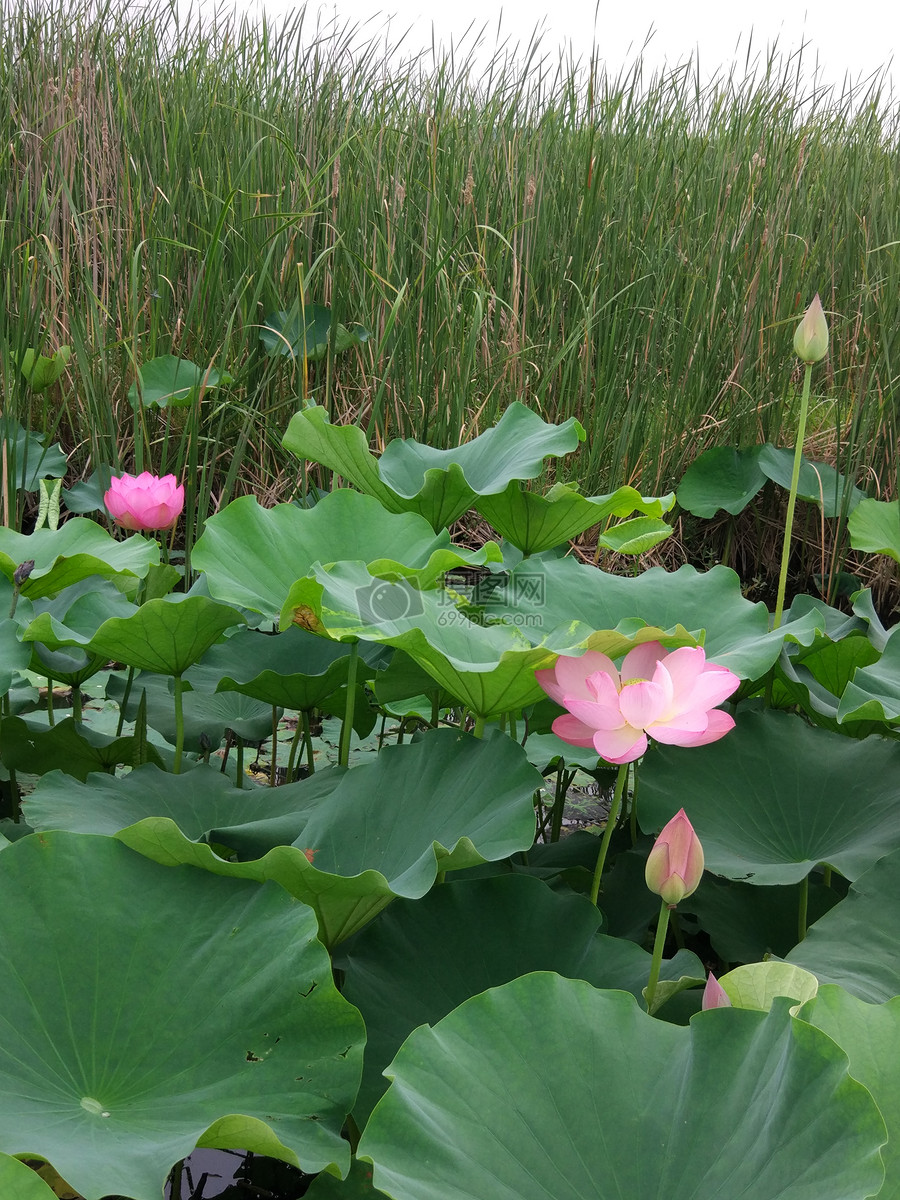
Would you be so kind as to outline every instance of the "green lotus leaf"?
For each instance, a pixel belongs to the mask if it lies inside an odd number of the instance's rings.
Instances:
[[[802,456],[797,492],[798,499],[819,505],[825,517],[832,518],[853,510],[866,498],[866,493],[854,486],[830,464],[811,461]],[[761,447],[759,466],[766,476],[786,490],[790,489],[795,453],[793,449],[777,448],[767,443]],[[845,508],[844,495],[845,491],[849,492]]]
[[[318,304],[306,304],[301,310],[297,306],[291,311],[275,311],[267,315],[260,329],[259,338],[269,356],[289,356],[295,359],[305,358],[312,362],[326,358],[331,322],[331,308]]]
[[[570,1200],[714,1200],[739,1195],[746,1200],[862,1200],[877,1191],[885,1177],[878,1150],[886,1136],[883,1121],[869,1092],[847,1074],[847,1058],[825,1034],[789,1017],[785,1000],[766,1014],[729,1008],[696,1015],[688,1029],[655,1020],[639,1009],[633,997],[548,973],[528,975],[468,1000],[432,1028],[424,1025],[410,1035],[387,1072],[392,1085],[371,1116],[358,1149],[360,1158],[374,1162],[374,1183],[396,1200],[461,1200],[476,1197]]]
[[[410,576],[423,586],[432,586],[450,567],[499,559],[499,549],[491,543],[477,553],[452,546],[446,530],[436,535],[426,521],[414,514],[387,514],[376,500],[348,490],[329,492],[314,508],[305,510],[286,503],[265,510],[251,496],[241,497],[205,522],[204,532],[195,544],[192,559],[194,566],[205,572],[211,594],[226,603],[238,604],[275,620],[287,604],[296,580],[311,574],[313,566],[348,559],[370,563],[376,569],[400,576]]]
[[[695,916],[722,962],[760,962],[771,955],[784,957],[798,941],[798,923],[801,904],[801,884],[762,887],[727,880],[706,872],[696,893],[679,903],[678,912]],[[808,880],[807,923],[811,924],[842,900],[840,892],[820,881],[822,876],[814,873]]]
[[[515,402],[507,408],[497,425],[463,445],[442,451],[409,439],[390,442],[379,460],[370,452],[364,432],[355,426],[332,426],[323,407],[306,408],[293,416],[282,443],[298,457],[322,463],[380,502],[391,512],[418,511],[437,531],[451,524],[471,506],[476,496],[493,495],[503,492],[513,480],[532,479],[542,472],[545,458],[571,453],[585,436],[582,426],[573,417],[560,426],[550,425],[521,403]]]
[[[243,1115],[252,1141],[253,1121],[267,1126],[264,1152],[272,1154],[273,1134],[284,1158],[311,1170],[347,1168],[349,1156],[339,1131],[358,1088],[364,1032],[359,1016],[334,988],[328,956],[317,940],[314,914],[276,887],[216,878],[205,872],[165,869],[108,838],[49,832],[28,837],[5,850],[0,892],[7,919],[0,933],[0,1007],[8,1029],[0,1045],[0,1146],[5,1152],[43,1156],[88,1200],[116,1193],[142,1200],[157,1200],[168,1169],[199,1142],[210,1146],[221,1118]]]
[[[885,554],[900,563],[900,500],[886,502],[867,498],[860,503],[848,519],[851,546],[855,549],[870,553]]]
[[[31,390],[38,394],[44,392],[61,377],[71,356],[71,346],[63,345],[52,355],[42,355],[32,348],[25,350],[18,365]]]
[[[794,646],[783,651],[776,668],[776,684],[773,688],[773,704],[780,707],[795,704],[811,715],[817,723],[836,730],[838,726],[840,707],[845,703],[844,694],[857,669],[877,662],[880,656],[877,650],[863,633],[853,632],[836,641],[824,640],[807,649]],[[871,700],[871,694],[860,688],[858,694],[862,704]],[[858,706],[851,703],[847,710],[852,713]],[[864,735],[875,728],[867,723]],[[843,732],[855,733],[851,727]]]
[[[889,1142],[881,1151],[885,1169],[885,1183],[878,1195],[878,1200],[896,1200],[900,1195],[900,1081],[894,1066],[900,1059],[900,997],[882,1005],[874,1006],[855,998],[839,987],[829,985],[820,989],[816,997],[804,1006],[799,1016],[824,1032],[835,1041],[849,1057],[851,1075],[867,1088],[877,1103],[888,1130]]]
[[[39,1175],[23,1162],[8,1155],[0,1154],[0,1192],[6,1200],[57,1200],[57,1195]]]
[[[127,617],[110,617],[89,634],[64,626],[45,613],[30,623],[25,635],[27,639],[48,642],[56,646],[79,645],[91,652],[142,670],[170,675],[180,675],[203,655],[225,630],[243,622],[241,614],[234,609],[199,595],[174,594],[144,603]]]
[[[272,736],[272,706],[245,695],[233,692],[213,694],[185,689],[182,699],[184,726],[184,749],[193,752],[218,748],[228,728],[247,743],[259,743]],[[147,723],[172,745],[176,742],[177,731],[174,702],[174,680],[169,676],[138,672],[133,679],[127,702],[125,700],[126,680],[120,676],[111,676],[105,693],[123,708],[126,720],[136,721],[141,695],[145,696]]]
[[[317,568],[316,578],[292,589],[291,601],[295,612],[311,613],[315,626],[339,640],[353,637],[403,649],[446,691],[478,716],[490,717],[520,709],[545,695],[533,676],[535,668],[552,666],[555,656],[540,646],[532,646],[512,624],[483,625],[471,620],[454,605],[452,596],[443,590],[421,591],[403,581],[391,582],[373,577],[363,563],[340,562],[327,569]],[[290,621],[292,609],[288,605],[281,624]]]
[[[133,407],[156,405],[160,407],[186,407],[198,400],[205,391],[233,383],[233,377],[226,371],[219,371],[211,367],[203,368],[188,360],[171,355],[163,355],[138,366],[138,377],[129,389],[128,398]]]
[[[19,626],[14,619],[6,618],[0,622],[0,694],[4,694],[9,690],[14,675],[27,669],[31,660],[31,648],[21,640]]]
[[[503,537],[528,556],[563,544],[592,526],[613,517],[626,517],[635,512],[658,518],[672,507],[674,495],[657,498],[644,498],[632,487],[623,486],[610,495],[585,497],[566,484],[556,484],[543,496],[523,489],[515,479],[501,493],[479,496],[476,508]]]
[[[662,641],[667,645],[697,644],[687,631],[701,635],[707,659],[728,667],[742,678],[760,679],[776,660],[786,639],[810,645],[824,626],[824,617],[815,607],[771,632],[766,605],[751,603],[743,598],[739,577],[728,568],[719,565],[704,573],[686,565],[671,573],[657,566],[636,577],[616,576],[568,558],[557,560],[527,560],[512,570],[507,579],[482,604],[486,617],[511,621],[523,637],[564,654],[580,646],[602,650],[614,658],[627,650],[610,651],[593,631],[619,630],[629,635],[644,624],[662,631],[680,631],[680,637]]]
[[[185,837],[193,842],[205,840],[230,845],[229,830],[266,822],[284,822],[282,832],[290,831],[291,840],[300,834],[311,809],[334,790],[344,771],[329,768],[298,784],[289,784],[276,788],[238,788],[218,769],[200,764],[181,774],[172,775],[151,764],[139,767],[121,779],[95,773],[81,784],[57,770],[44,775],[23,802],[23,812],[29,825],[37,831],[56,830],[112,836],[149,817],[165,817],[176,823]]]
[[[104,495],[109,490],[112,476],[116,469],[109,465],[101,464],[87,478],[76,483],[70,488],[64,488],[62,494],[65,505],[69,512],[80,514],[99,511],[106,514]]]
[[[645,553],[670,537],[673,531],[672,526],[665,522],[651,517],[641,517],[619,523],[598,536],[598,544],[605,549],[621,554],[634,556]]]
[[[0,447],[5,444],[6,458],[6,472],[9,483],[25,491],[34,492],[39,490],[40,480],[47,477],[60,478],[65,477],[68,461],[59,444],[45,445],[46,435],[24,429],[20,423],[8,417],[0,417]]]
[[[351,1162],[350,1172],[343,1181],[322,1172],[312,1183],[306,1193],[307,1200],[374,1200],[381,1200],[385,1193],[373,1187],[373,1170],[371,1164],[361,1162],[355,1158]],[[23,1197],[23,1200],[31,1200],[31,1197]]]
[[[766,483],[766,476],[758,464],[762,446],[754,446],[743,449],[728,447],[715,447],[705,451],[688,467],[677,490],[677,501],[680,507],[698,517],[711,518],[721,509],[733,515],[739,514]]]
[[[851,881],[860,876],[879,858],[900,846],[900,744],[876,738],[860,743],[810,725],[796,716],[770,710],[738,713],[736,728],[714,744],[688,749],[658,745],[641,766],[639,821],[645,832],[657,832],[683,806],[703,845],[707,868],[714,873],[760,885],[788,884],[802,880],[819,862],[832,865]]]
[[[895,850],[882,858],[852,884],[846,897],[810,927],[804,940],[787,954],[787,960],[814,973],[821,983],[836,983],[863,1000],[879,1003],[900,995],[900,961],[897,954],[897,923],[900,918],[900,852]]]
[[[900,720],[900,638],[894,629],[888,638],[882,656],[878,659],[859,660],[859,667],[843,691],[837,713],[837,721],[850,723],[851,731],[853,723],[860,721],[880,721],[894,725]]]
[[[118,580],[126,591],[134,592],[138,579],[147,575],[150,565],[159,561],[159,544],[136,533],[118,542],[98,525],[84,518],[72,518],[55,531],[43,529],[24,535],[5,527],[0,527],[0,571],[12,582],[17,566],[32,559],[36,565],[22,585],[21,594],[32,599],[56,595],[67,587],[90,576]]]
[[[358,930],[397,896],[420,898],[431,888],[439,872],[497,860],[531,846],[534,838],[533,792],[542,780],[517,744],[500,734],[481,740],[445,728],[426,732],[418,742],[385,748],[371,764],[359,765],[346,772],[324,805],[317,802],[294,845],[276,847],[260,859],[235,863],[223,861],[208,848],[189,841],[170,820],[148,819],[116,835],[132,847],[166,864],[186,862],[220,874],[275,881],[317,910],[323,940],[331,946]],[[244,847],[232,828],[228,833],[228,844],[241,855]]]
[[[118,765],[134,763],[136,754],[143,752],[134,736],[112,737],[100,733],[70,717],[57,721],[54,726],[48,727],[43,715],[31,718],[15,716],[3,718],[0,758],[9,769],[35,774],[58,770],[83,781],[90,772],[107,770]],[[160,762],[158,753],[152,746],[145,751],[155,761]]]
[[[53,599],[45,598],[34,602],[33,619],[26,624],[23,634],[26,643],[30,643],[32,651],[31,668],[71,687],[78,687],[108,664],[108,655],[96,654],[66,642],[71,629],[89,639],[104,621],[114,616],[127,616],[136,611],[135,606],[108,580],[88,578],[65,589]]]
[[[816,996],[818,982],[814,975],[789,963],[774,961],[766,961],[741,965],[721,976],[719,982],[735,1007],[769,1011],[776,997],[788,997],[796,1003],[802,1003]]]
[[[240,630],[225,642],[212,647],[186,674],[186,679],[199,691],[237,691],[267,703],[295,710],[309,710],[322,706],[347,680],[350,646],[318,636],[292,625],[281,634],[268,635],[252,630]],[[390,651],[363,642],[359,648],[360,665],[357,671],[369,678]]]
[[[381,1074],[407,1036],[422,1023],[433,1025],[458,1005],[486,989],[537,970],[549,970],[602,987],[626,989],[638,997],[649,976],[651,956],[636,945],[597,934],[602,918],[598,909],[585,898],[571,893],[555,893],[537,879],[516,875],[449,883],[417,901],[399,900],[369,926],[343,945],[334,963],[345,972],[342,994],[362,1012],[368,1030],[363,1080],[354,1116],[361,1126],[387,1086]],[[702,964],[691,952],[683,952],[664,962],[662,975],[666,981],[691,971],[697,983],[705,980]]]

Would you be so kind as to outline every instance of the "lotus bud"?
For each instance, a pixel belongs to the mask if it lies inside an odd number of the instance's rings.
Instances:
[[[730,998],[716,978],[710,972],[702,999],[701,1009],[705,1010],[723,1007],[731,1007]]]
[[[808,308],[794,335],[793,344],[795,352],[803,362],[809,364],[819,361],[825,357],[828,351],[829,336],[827,323],[818,292]]]
[[[685,812],[682,808],[663,828],[648,857],[645,869],[645,877],[648,888],[662,898],[669,907],[673,907],[696,890],[701,880],[704,868],[704,857],[702,847]]]

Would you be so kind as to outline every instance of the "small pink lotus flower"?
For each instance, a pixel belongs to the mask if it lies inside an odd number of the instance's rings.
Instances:
[[[178,484],[175,475],[160,477],[144,472],[136,477],[126,473],[119,477],[111,477],[109,490],[104,494],[104,503],[117,524],[128,530],[149,532],[167,529],[174,524],[184,507],[184,486]]]
[[[650,852],[645,867],[645,879],[649,889],[660,896],[672,908],[696,890],[702,878],[704,867],[704,856],[702,846],[685,812],[682,808],[664,827]]]
[[[705,1010],[732,1006],[728,995],[715,977],[709,972],[701,1003],[701,1010]]]
[[[553,699],[569,711],[555,720],[552,729],[560,738],[576,746],[593,747],[603,760],[620,765],[642,757],[648,746],[647,734],[663,743],[693,747],[718,740],[734,727],[733,717],[715,708],[736,690],[740,682],[737,676],[726,668],[707,662],[702,647],[684,647],[668,652],[656,641],[634,647],[625,657],[620,671],[605,654],[590,650],[580,657],[560,656],[552,669],[536,671],[537,682]]]

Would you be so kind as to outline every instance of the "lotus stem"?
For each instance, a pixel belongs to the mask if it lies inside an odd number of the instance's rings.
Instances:
[[[473,735],[478,738],[483,738],[486,718],[480,715],[475,717],[473,731]]]
[[[798,920],[798,941],[803,941],[806,937],[808,917],[809,877],[807,874],[802,880],[800,886],[800,890]]]
[[[780,628],[783,613],[792,531],[807,418],[811,383],[812,365],[807,362],[805,370],[791,481],[786,517],[777,595],[773,627]]]
[[[182,763],[184,740],[183,686],[183,681],[180,674],[175,676],[174,685],[174,697],[176,729],[175,758],[174,762],[173,773],[180,773]]]
[[[349,755],[356,694],[356,683],[358,663],[358,640],[350,643],[350,651],[348,665],[346,706],[341,731],[339,750],[339,766],[349,767]]]
[[[652,955],[650,974],[646,991],[646,1004],[648,1013],[653,1012],[653,1003],[659,978],[669,919],[669,906],[663,899],[661,906]]]
[[[604,867],[612,834],[616,824],[625,785],[629,772],[630,763],[624,763],[619,766],[614,793],[598,855],[590,892],[590,901],[596,905],[598,901],[602,872]]]

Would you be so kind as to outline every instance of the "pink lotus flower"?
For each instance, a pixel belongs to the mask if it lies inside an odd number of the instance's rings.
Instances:
[[[704,990],[701,1005],[701,1010],[706,1010],[723,1007],[732,1007],[731,1001],[724,989],[713,975],[709,972],[707,983]]]
[[[682,808],[664,827],[650,852],[645,867],[645,879],[649,889],[660,896],[672,908],[696,890],[701,880],[704,869],[704,856],[702,846],[685,812]]]
[[[144,472],[136,477],[126,473],[119,477],[111,477],[109,490],[104,494],[104,503],[117,524],[128,530],[139,531],[155,531],[167,529],[174,524],[184,507],[184,486],[178,484],[175,475],[160,477]]]
[[[718,740],[734,727],[733,717],[715,708],[739,687],[739,678],[726,668],[706,662],[703,648],[684,647],[668,652],[656,641],[637,646],[626,655],[620,671],[606,655],[592,650],[579,657],[560,656],[552,669],[536,671],[537,681],[550,697],[569,711],[553,721],[553,732],[572,745],[594,748],[600,757],[613,764],[632,762],[646,752],[649,735],[662,743],[692,747]]]

